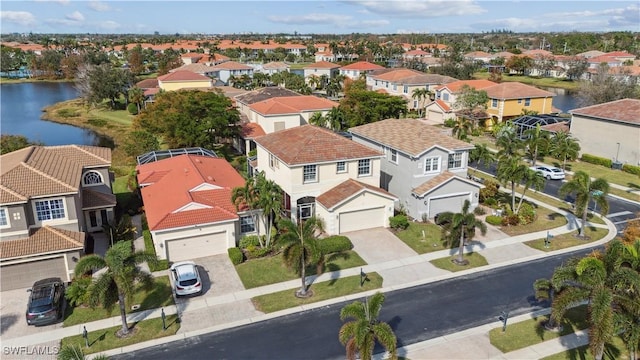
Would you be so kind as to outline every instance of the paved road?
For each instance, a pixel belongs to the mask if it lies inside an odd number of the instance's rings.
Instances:
[[[481,272],[465,276],[388,293],[379,319],[391,324],[398,338],[398,345],[403,346],[493,322],[501,311],[509,311],[511,315],[524,314],[549,305],[536,302],[533,296],[532,284],[536,278],[551,276],[554,268],[569,256],[582,256],[589,252],[585,250]],[[118,356],[112,359],[197,359],[204,358],[227,359],[344,359],[344,348],[337,339],[338,330],[342,324],[338,317],[344,302],[325,307],[277,318],[262,322],[190,338],[186,340],[165,344]]]

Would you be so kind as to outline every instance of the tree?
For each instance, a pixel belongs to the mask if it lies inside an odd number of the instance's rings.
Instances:
[[[160,144],[156,136],[148,131],[142,130],[134,130],[126,135],[125,141],[123,145],[123,149],[128,156],[136,156],[141,155],[148,152],[160,149]]]
[[[460,90],[459,94],[457,94],[456,100],[453,106],[456,109],[463,115],[471,117],[475,117],[475,114],[479,111],[487,110],[487,105],[490,100],[486,91],[482,90],[477,90],[474,88],[467,85],[464,85]]]
[[[273,181],[266,178],[263,172],[259,172],[256,176],[256,189],[257,194],[256,205],[262,210],[261,215],[263,223],[265,226],[266,235],[265,236],[265,247],[270,247],[271,243],[272,229],[274,224],[276,223],[280,216],[283,202],[283,190]]]
[[[535,281],[533,285],[536,301],[546,301],[550,304],[553,304],[553,300],[559,291],[560,290],[555,288],[552,280],[545,278],[540,278]],[[557,323],[554,318],[550,316],[548,321],[544,322],[544,327],[550,330],[555,329],[558,327]]]
[[[334,107],[326,114],[325,118],[330,128],[335,131],[339,132],[343,130],[346,126],[345,121],[345,115],[339,107]]]
[[[550,141],[550,152],[552,156],[557,159],[563,161],[563,171],[566,167],[567,160],[573,160],[577,159],[580,149],[580,145],[569,133],[560,131],[554,134]]]
[[[525,148],[532,162],[532,166],[535,166],[539,153],[542,151],[546,152],[546,151],[549,146],[549,142],[548,133],[542,130],[539,123],[534,127],[536,128],[531,128],[524,131],[525,138],[524,142]]]
[[[528,70],[532,68],[534,63],[533,59],[527,56],[512,56],[506,61],[505,65],[506,67],[523,75]]]
[[[496,178],[503,183],[509,183],[511,188],[511,196],[512,200],[511,205],[511,211],[516,212],[515,200],[516,194],[516,186],[526,174],[529,169],[526,165],[522,164],[519,157],[511,155],[513,156],[499,156],[498,166],[496,172]]]
[[[465,140],[468,139],[468,134],[472,132],[474,127],[474,121],[468,117],[464,116],[459,116],[456,120],[454,125],[452,129],[452,135],[461,140]]]
[[[143,103],[145,99],[144,92],[143,90],[139,88],[134,86],[129,89],[128,94],[128,98],[129,102],[135,104],[137,108],[138,113],[140,113],[141,108],[141,104]]]
[[[142,48],[140,44],[138,44],[131,50],[129,52],[127,60],[131,73],[137,76],[138,75],[144,72],[144,64],[143,53]]]
[[[124,213],[118,222],[112,221],[106,223],[102,225],[103,232],[109,237],[112,245],[115,243],[120,241],[133,240],[136,233],[136,227],[132,223],[130,216]]]
[[[638,77],[630,74],[629,72],[625,73],[611,74],[609,66],[605,64],[601,64],[597,69],[596,74],[592,76],[590,80],[585,80],[580,82],[578,92],[578,96],[580,100],[580,105],[584,107],[613,101],[626,98],[639,98],[640,94],[637,86],[638,82]]]
[[[279,227],[282,232],[279,240],[282,244],[283,248],[283,259],[286,265],[294,270],[297,274],[301,276],[301,287],[296,293],[297,296],[302,297],[308,296],[308,291],[306,283],[306,267],[312,264],[317,264],[321,262],[323,254],[321,250],[318,246],[316,232],[322,231],[323,225],[321,219],[312,217],[296,223],[289,219],[282,219],[279,223]]]
[[[33,142],[24,136],[20,135],[16,135],[2,134],[0,137],[0,153],[3,154],[9,153],[29,146],[36,145],[45,145],[39,142]]]
[[[514,125],[510,122],[509,122],[500,127],[496,134],[496,144],[500,149],[497,154],[497,156],[499,159],[511,157],[520,157],[520,152],[523,146],[522,140],[519,139],[516,133],[516,129]]]
[[[517,207],[514,211],[517,215],[520,210],[524,200],[525,195],[528,189],[533,188],[538,191],[544,187],[545,181],[544,177],[539,173],[531,169],[527,168],[522,170],[523,174],[522,181],[523,179],[523,190]]]
[[[128,89],[130,88],[134,80],[133,75],[127,70],[116,68],[108,64],[104,64],[95,66],[89,65],[79,71],[76,80],[76,87],[81,97],[87,104],[94,105],[100,104],[103,100],[108,99],[112,110],[116,108],[116,100],[122,96],[126,97]]]
[[[627,224],[622,236],[622,241],[628,244],[631,244],[639,240],[640,240],[640,213],[637,213],[636,219],[630,220]]]
[[[309,119],[309,124],[315,125],[321,127],[326,127],[327,123],[327,119],[323,116],[321,112],[314,112]]]
[[[609,192],[609,184],[603,177],[592,181],[591,177],[585,171],[577,171],[571,180],[563,184],[559,190],[559,196],[564,197],[570,194],[574,194],[575,198],[575,202],[576,214],[582,214],[582,223],[579,234],[580,237],[584,237],[587,220],[587,215],[589,203],[594,200],[595,204],[600,207],[602,214],[607,214],[609,206],[606,197]]]
[[[174,91],[162,92],[157,95],[154,102],[144,111],[134,119],[134,127],[162,136],[164,141],[172,148],[192,147],[215,148],[221,145],[229,144],[240,132],[240,116],[238,110],[233,107],[231,100],[219,91],[208,92],[193,90]]]
[[[422,111],[424,107],[424,100],[428,98],[430,96],[431,92],[425,88],[417,88],[413,90],[412,94],[412,98],[418,101],[418,117],[422,118]]]
[[[572,80],[580,79],[587,70],[589,65],[587,59],[583,57],[573,56],[567,63],[567,67],[566,74],[569,79]]]
[[[244,211],[248,212],[252,219],[252,220],[256,227],[256,231],[260,245],[262,248],[266,247],[260,234],[259,220],[257,211],[259,208],[259,195],[257,189],[257,177],[253,177],[245,181],[245,185],[241,187],[236,187],[232,189],[232,193],[231,200],[234,205],[237,212]]]
[[[475,144],[473,149],[470,152],[470,161],[477,162],[476,169],[481,165],[487,165],[495,161],[495,157],[492,151],[488,148],[486,144]]]
[[[485,235],[487,230],[486,224],[476,218],[475,214],[473,212],[469,212],[470,204],[470,200],[465,200],[462,207],[462,211],[459,213],[446,212],[439,215],[439,220],[444,224],[442,228],[442,238],[445,243],[451,246],[459,240],[458,258],[453,261],[459,265],[467,265],[469,261],[463,258],[465,239],[470,242],[475,235],[476,228],[480,229],[482,234]]]
[[[122,326],[118,333],[123,336],[129,333],[126,315],[126,302],[131,303],[137,284],[148,290],[153,286],[153,279],[152,275],[141,270],[138,265],[144,262],[157,262],[156,256],[144,251],[133,252],[131,241],[122,241],[116,243],[108,249],[104,257],[94,254],[85,256],[78,261],[75,268],[75,276],[80,277],[89,271],[106,270],[95,277],[88,290],[90,306],[94,308],[99,305],[111,312],[117,302],[119,306]]]
[[[353,86],[359,81],[355,81],[352,85],[349,90],[345,92],[345,96],[340,102],[339,108],[345,115],[346,124],[350,127],[353,127],[370,123],[389,118],[399,118],[401,114],[406,113],[406,100],[401,97],[387,94],[382,94],[374,91],[360,90],[359,85]]]
[[[371,360],[376,342],[380,343],[390,354],[390,359],[397,359],[396,346],[397,348],[397,339],[390,325],[379,320],[380,311],[385,298],[382,293],[377,292],[363,303],[358,300],[342,308],[340,314],[340,318],[343,322],[348,319],[353,319],[343,324],[339,331],[339,340],[346,348],[346,357],[350,360],[355,360],[358,352],[362,360]]]

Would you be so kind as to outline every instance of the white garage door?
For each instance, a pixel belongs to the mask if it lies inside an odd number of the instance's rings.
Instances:
[[[33,283],[39,280],[52,277],[58,277],[67,282],[68,280],[63,257],[55,258],[11,265],[2,266],[0,269],[1,287],[1,291],[31,287]]]
[[[457,213],[461,212],[463,207],[464,201],[469,199],[469,195],[467,194],[460,195],[454,196],[435,199],[431,199],[429,203],[429,217],[432,218],[436,215],[443,212],[452,212]]]
[[[434,120],[440,122],[444,121],[443,120],[443,113],[431,110],[430,110],[429,109],[427,118],[430,120]]]
[[[168,259],[173,262],[188,260],[190,260],[195,258],[227,253],[226,237],[227,239],[226,232],[219,233],[216,233],[181,239],[167,241]]]
[[[340,213],[339,220],[339,232],[341,233],[379,227],[383,227],[385,222],[384,215],[384,206],[379,208],[369,209]]]

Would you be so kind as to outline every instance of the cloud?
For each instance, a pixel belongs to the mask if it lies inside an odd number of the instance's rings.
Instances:
[[[23,11],[0,11],[0,19],[4,22],[12,23],[24,26],[34,25],[36,22],[35,16],[29,12]]]
[[[51,2],[58,3],[65,6],[70,4],[70,0],[34,0],[37,2]]]
[[[337,25],[342,26],[353,19],[351,16],[346,15],[342,15],[322,13],[313,13],[305,15],[283,16],[269,16],[268,19],[273,22],[277,23],[301,25],[320,24],[333,25]]]
[[[99,12],[106,12],[110,10],[111,10],[111,8],[109,4],[99,1],[91,1],[88,3],[88,7],[93,10]]]
[[[475,0],[457,0],[453,1],[433,0],[388,0],[384,1],[358,0],[343,0],[347,3],[354,5],[363,7],[367,11],[391,17],[414,18],[436,17],[449,16],[475,15],[487,12]]]
[[[106,31],[107,30],[112,31],[121,28],[121,26],[118,22],[110,20],[106,20],[108,21],[104,21],[96,23],[95,26],[98,28]]]
[[[81,22],[85,20],[84,16],[79,11],[75,11],[75,12],[66,15],[65,18],[68,20],[77,22]]]
[[[518,32],[545,31],[549,31],[549,29],[554,29],[554,31],[593,31],[593,29],[603,29],[607,26],[602,20],[587,20],[579,18],[562,19],[552,19],[538,18],[534,19],[526,18],[516,18],[512,17],[479,22],[469,25],[474,29],[486,31],[494,29],[509,29]]]

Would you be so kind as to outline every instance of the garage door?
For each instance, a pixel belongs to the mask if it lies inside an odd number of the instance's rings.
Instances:
[[[356,211],[340,213],[339,220],[339,232],[341,233],[366,229],[377,227],[383,227],[385,222],[384,215],[384,207],[379,207],[381,208],[367,209]]]
[[[431,199],[429,203],[429,217],[432,218],[436,215],[443,212],[452,212],[457,213],[461,212],[463,207],[464,201],[469,199],[469,194],[460,195],[435,199]]]
[[[190,260],[195,258],[227,253],[227,247],[226,243],[227,239],[226,232],[222,232],[218,233],[167,241],[168,259],[173,262],[186,260]]]
[[[441,122],[443,121],[443,113],[435,111],[430,110],[429,109],[427,118],[430,120]]]
[[[66,282],[68,280],[63,257],[55,258],[11,265],[5,265],[0,268],[1,287],[1,291],[31,287],[33,283],[39,280],[52,277],[58,277]]]

